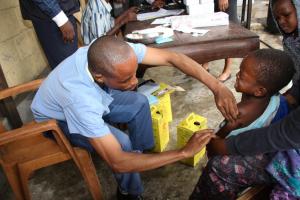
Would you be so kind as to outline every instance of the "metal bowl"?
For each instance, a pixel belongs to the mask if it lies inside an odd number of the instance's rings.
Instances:
[[[128,41],[136,43],[140,43],[147,44],[155,43],[156,38],[157,38],[163,35],[165,33],[161,32],[154,32],[152,33],[148,33],[144,34],[138,33],[132,33],[125,35],[125,37]]]

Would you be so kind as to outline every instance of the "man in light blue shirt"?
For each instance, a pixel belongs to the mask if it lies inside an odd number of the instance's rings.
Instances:
[[[228,120],[234,120],[238,114],[235,100],[231,92],[221,83],[208,73],[197,63],[183,54],[147,47],[141,44],[130,44],[111,36],[104,36],[94,41],[90,46],[81,48],[65,60],[52,71],[40,87],[31,105],[36,121],[42,121],[50,119],[57,119],[60,126],[72,145],[82,147],[88,150],[97,152],[108,164],[114,171],[119,186],[117,199],[142,199],[141,195],[143,191],[141,180],[138,172],[156,168],[194,155],[206,145],[213,136],[212,130],[206,130],[193,136],[184,148],[157,154],[145,154],[139,153],[154,146],[153,138],[151,116],[148,102],[146,97],[133,91],[137,84],[136,71],[139,63],[155,66],[173,66],[185,73],[201,81],[209,87],[215,95],[215,99],[219,109]],[[129,133],[128,135],[110,125],[117,123],[127,123]]]

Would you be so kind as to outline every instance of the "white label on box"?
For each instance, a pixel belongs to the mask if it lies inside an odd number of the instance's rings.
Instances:
[[[183,0],[184,4],[188,6],[189,5],[199,5],[199,0]]]
[[[190,5],[186,6],[187,12],[190,15],[197,15],[210,14],[214,13],[214,3],[209,3],[205,4],[195,5]]]

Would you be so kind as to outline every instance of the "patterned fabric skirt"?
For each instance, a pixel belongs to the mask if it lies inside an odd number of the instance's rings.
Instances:
[[[202,199],[217,200],[232,199],[236,199],[238,194],[248,187],[251,186],[265,184],[270,185],[274,183],[274,180],[265,169],[271,160],[274,154],[263,154],[265,155],[247,156],[218,156],[212,157],[209,161],[202,174],[191,196],[190,195],[190,200]]]

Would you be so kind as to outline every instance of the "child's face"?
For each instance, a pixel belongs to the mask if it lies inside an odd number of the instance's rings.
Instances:
[[[236,91],[239,92],[246,94],[255,96],[255,92],[257,88],[261,87],[262,86],[257,83],[254,68],[257,64],[254,58],[250,57],[246,57],[242,62],[240,66],[240,70],[236,75],[236,82],[234,86]]]
[[[278,0],[273,7],[274,16],[280,27],[285,33],[290,33],[294,32],[297,28],[298,25],[296,9],[295,8],[291,1],[292,0]]]

